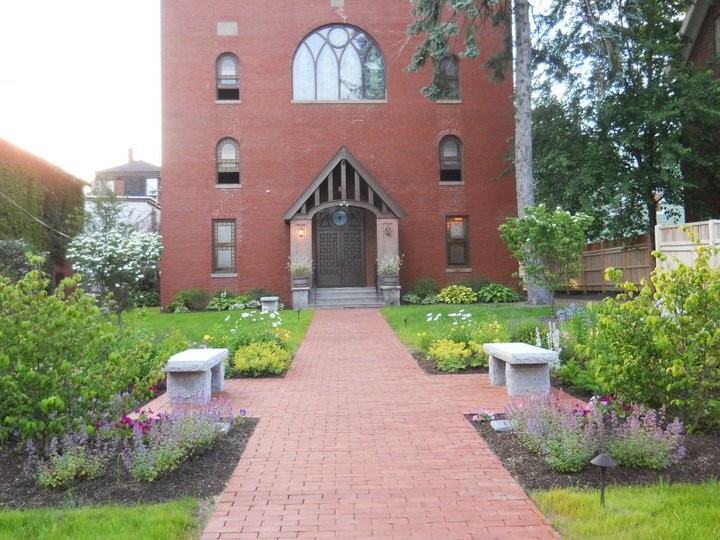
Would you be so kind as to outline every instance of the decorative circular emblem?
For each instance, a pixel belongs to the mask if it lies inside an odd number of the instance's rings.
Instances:
[[[348,213],[344,210],[337,210],[332,214],[331,219],[334,225],[338,227],[343,227],[348,221]]]
[[[340,48],[344,47],[348,42],[350,37],[345,29],[339,27],[335,27],[330,30],[327,38],[330,43],[333,47]]]

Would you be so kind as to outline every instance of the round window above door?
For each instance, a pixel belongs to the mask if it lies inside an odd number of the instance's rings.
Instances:
[[[337,210],[332,214],[331,219],[333,224],[338,227],[342,227],[347,224],[348,220],[348,213],[344,210]]]

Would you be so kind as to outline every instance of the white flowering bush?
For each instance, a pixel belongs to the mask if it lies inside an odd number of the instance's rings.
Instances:
[[[81,275],[85,285],[105,299],[111,296],[119,318],[123,311],[131,307],[133,294],[140,290],[149,281],[157,280],[162,249],[161,238],[158,234],[137,232],[123,233],[112,231],[105,234],[83,234],[76,237],[70,242],[68,249],[68,258],[72,261],[75,272]]]

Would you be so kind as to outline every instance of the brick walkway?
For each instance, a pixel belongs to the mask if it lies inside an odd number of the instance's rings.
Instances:
[[[285,379],[228,380],[223,396],[250,415],[261,419],[201,538],[206,539],[270,538],[520,538],[559,538],[521,488],[514,481],[463,415],[480,407],[503,410],[507,399],[505,388],[490,387],[487,375],[428,376],[419,368],[377,310],[318,311]]]

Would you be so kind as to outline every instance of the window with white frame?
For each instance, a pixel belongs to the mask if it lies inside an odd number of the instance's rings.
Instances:
[[[385,66],[383,57],[377,44],[363,31],[353,26],[342,24],[333,24],[319,28],[307,36],[296,50],[292,63],[293,101],[383,100],[386,96],[385,81]]]

